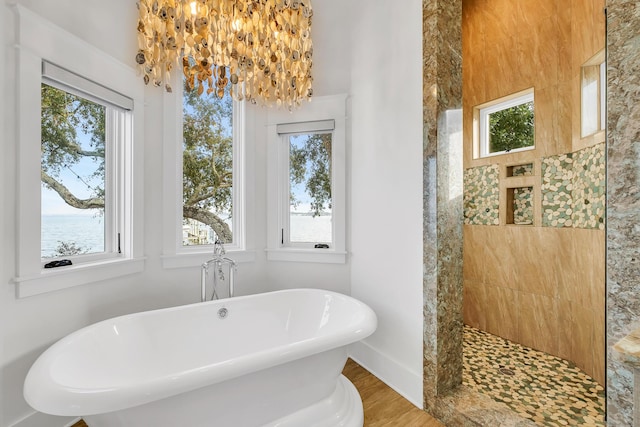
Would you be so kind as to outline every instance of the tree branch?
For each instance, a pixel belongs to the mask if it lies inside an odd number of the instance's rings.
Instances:
[[[217,236],[224,243],[232,243],[232,233],[228,225],[224,222],[216,215],[206,210],[196,208],[198,207],[183,205],[183,216],[203,223],[212,227]]]
[[[65,138],[62,140],[55,143],[62,148],[66,148],[70,154],[77,154],[83,157],[99,157],[104,159],[104,152],[96,151],[90,151],[84,150],[77,142]]]
[[[203,186],[198,186],[193,192],[193,196],[184,202],[185,205],[194,205],[202,201],[206,200],[215,196],[215,192],[216,190],[202,194],[199,192],[204,191]],[[220,189],[232,187],[232,183],[225,183],[219,185],[216,189]]]
[[[93,157],[104,158],[105,156],[103,152],[93,151],[88,151],[78,148],[76,151],[79,155],[87,157]]]
[[[41,171],[41,180],[51,189],[58,193],[63,200],[70,206],[80,209],[104,209],[104,199],[100,198],[79,199],[71,193],[72,192],[62,184],[47,174],[43,171]]]
[[[71,150],[77,154],[84,157],[94,157],[103,158],[105,157],[104,152],[93,151],[89,151],[82,149],[80,145],[79,145],[74,141],[65,141],[66,143],[65,145]]]

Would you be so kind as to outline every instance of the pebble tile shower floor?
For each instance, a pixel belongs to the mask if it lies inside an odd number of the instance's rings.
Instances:
[[[605,400],[603,387],[571,362],[518,344],[465,325],[464,332],[464,361],[463,382],[468,387],[507,405],[522,416],[541,426],[605,426],[604,416]]]

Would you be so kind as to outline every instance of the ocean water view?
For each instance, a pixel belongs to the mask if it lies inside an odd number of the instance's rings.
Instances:
[[[43,215],[41,218],[42,222],[41,227],[41,258],[48,258],[56,256],[56,249],[63,242],[70,245],[73,244],[84,253],[98,253],[104,251],[104,221],[102,217],[90,215]]]
[[[42,215],[41,246],[41,258],[57,257],[56,250],[63,242],[78,248],[84,253],[98,253],[104,251],[104,221],[102,217],[90,215]],[[291,239],[295,242],[309,242],[314,243],[331,241],[331,215],[325,215],[314,217],[307,215],[292,214],[290,218],[291,224]]]
[[[290,238],[292,242],[315,243],[326,243],[331,242],[332,234],[332,215],[322,215],[314,217],[310,215],[292,214],[290,217]]]

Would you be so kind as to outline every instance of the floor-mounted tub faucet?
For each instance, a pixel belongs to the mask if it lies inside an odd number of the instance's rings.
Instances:
[[[219,239],[215,239],[213,258],[202,264],[201,271],[201,301],[203,302],[207,300],[206,293],[206,280],[210,265],[214,265],[215,271],[213,278],[213,288],[211,300],[218,299],[216,291],[218,280],[225,280],[223,265],[229,265],[229,297],[233,297],[235,292],[234,287],[234,278],[237,267],[235,261],[225,256],[226,252],[222,243]]]

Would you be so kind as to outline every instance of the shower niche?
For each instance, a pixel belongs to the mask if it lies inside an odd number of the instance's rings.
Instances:
[[[510,225],[529,226],[533,226],[535,217],[534,189],[536,184],[534,179],[535,175],[534,163],[522,163],[524,164],[506,165],[504,173],[504,206],[505,224]]]
[[[533,187],[527,187],[507,188],[507,196],[506,223],[508,224],[521,225],[533,225],[534,214],[533,211]]]

